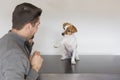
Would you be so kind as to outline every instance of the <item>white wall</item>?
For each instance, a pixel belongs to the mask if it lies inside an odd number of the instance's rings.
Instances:
[[[40,50],[41,54],[46,54],[51,55],[58,54],[62,54],[62,52],[60,48],[59,49],[55,49],[53,46],[54,42],[62,38],[61,34],[62,32],[62,24],[65,22],[69,22],[75,25],[78,29],[78,33],[76,34],[78,41],[78,53],[81,55],[94,55],[92,54],[101,55],[110,55],[119,54],[120,56],[120,4],[120,0],[4,0],[0,2],[0,37],[2,37],[11,27],[11,20],[12,12],[17,4],[24,2],[28,2],[32,3],[37,6],[42,8],[43,10],[43,12],[41,18],[41,23],[39,27],[39,29],[35,37],[35,42],[34,49]]]

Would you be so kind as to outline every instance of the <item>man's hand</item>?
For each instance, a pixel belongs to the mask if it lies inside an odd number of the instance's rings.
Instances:
[[[39,71],[41,67],[43,62],[43,58],[40,56],[40,52],[39,51],[35,51],[31,57],[30,55],[30,62],[32,66],[33,69],[38,72]]]

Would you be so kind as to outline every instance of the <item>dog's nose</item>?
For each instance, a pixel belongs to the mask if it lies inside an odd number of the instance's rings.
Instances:
[[[62,33],[62,36],[64,36],[64,33]]]

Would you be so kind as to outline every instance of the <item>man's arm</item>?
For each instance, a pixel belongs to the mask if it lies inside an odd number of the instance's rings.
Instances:
[[[15,50],[14,51],[10,51],[9,50],[8,55],[7,54],[4,60],[3,61],[3,65],[2,63],[3,68],[2,71],[3,69],[2,73],[3,71],[4,80],[32,80],[36,80],[37,79],[39,75],[38,72],[37,72],[33,69],[31,68],[30,70],[30,64],[28,59],[27,61],[27,58],[24,54],[19,52],[20,51]],[[26,79],[25,79],[25,75],[26,75]],[[30,72],[27,71],[28,69],[29,71]]]

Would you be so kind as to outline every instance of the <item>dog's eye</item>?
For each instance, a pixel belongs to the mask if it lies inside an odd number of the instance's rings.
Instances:
[[[69,32],[71,32],[71,30],[66,30]]]

